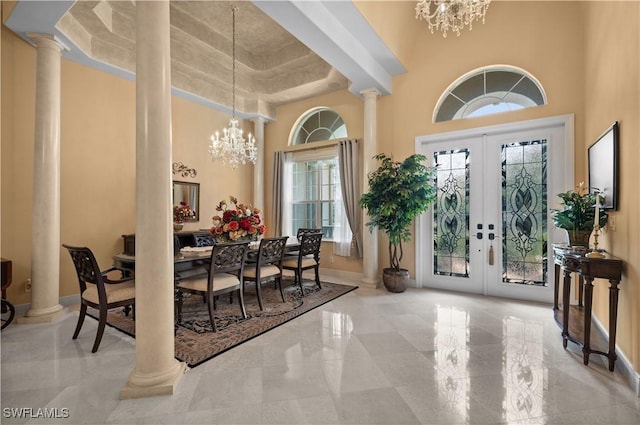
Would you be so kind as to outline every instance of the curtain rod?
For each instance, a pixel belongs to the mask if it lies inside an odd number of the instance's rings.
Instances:
[[[282,150],[282,152],[289,153],[293,153],[298,152],[320,150],[336,146],[343,141],[347,141],[351,140],[357,143],[359,142],[359,139],[341,139],[339,140],[330,141],[324,142],[318,142],[322,144],[320,145],[312,146],[308,144],[303,145],[289,146],[289,149],[285,150]]]

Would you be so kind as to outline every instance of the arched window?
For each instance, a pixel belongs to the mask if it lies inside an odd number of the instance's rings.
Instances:
[[[285,179],[290,183],[290,189],[283,196],[283,215],[287,218],[283,224],[285,234],[295,235],[298,228],[321,228],[326,240],[338,241],[341,237],[342,229],[349,226],[343,223],[344,214],[341,199],[337,149],[335,144],[323,144],[316,149],[293,149],[286,154]],[[341,116],[336,112],[326,107],[318,107],[310,110],[300,116],[294,125],[290,134],[290,145],[301,145],[338,139],[348,138],[347,128]]]
[[[300,118],[294,127],[293,136],[290,145],[300,145],[314,142],[331,140],[347,137],[347,131],[346,126],[341,116],[331,109],[324,107],[319,107],[309,111]]]
[[[459,78],[444,92],[439,101],[434,112],[434,122],[439,122],[491,114],[537,106],[546,104],[546,96],[540,83],[531,75],[525,71],[515,67],[500,65],[502,66],[492,66],[473,71]]]

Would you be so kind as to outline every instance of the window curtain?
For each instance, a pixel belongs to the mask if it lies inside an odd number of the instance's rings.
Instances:
[[[272,205],[273,229],[273,236],[291,235],[289,212],[285,206],[291,203],[291,184],[290,180],[291,174],[290,170],[291,166],[290,159],[290,155],[282,151],[276,151],[274,154],[274,175],[272,185],[273,201]]]
[[[272,194],[273,198],[271,216],[272,216],[273,232],[274,238],[282,235],[282,213],[283,209],[282,194],[283,192],[282,185],[284,166],[284,152],[280,151],[276,151],[274,154],[274,171],[272,185]]]
[[[359,142],[356,140],[344,140],[339,142],[337,147],[338,151],[338,163],[340,180],[341,192],[344,214],[352,237],[347,240],[341,240],[334,249],[336,255],[362,257],[361,209],[359,205],[360,194],[359,169]],[[346,222],[344,228],[347,228]],[[351,249],[353,246],[353,255]]]

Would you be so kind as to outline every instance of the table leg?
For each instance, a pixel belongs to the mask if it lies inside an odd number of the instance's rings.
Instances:
[[[182,291],[178,290],[176,285],[174,288],[174,335],[178,330],[178,326],[182,320],[182,307],[183,303],[184,295]]]
[[[589,356],[591,352],[590,343],[591,324],[592,312],[593,284],[593,277],[584,277],[584,292],[585,296],[584,307],[584,328],[583,357],[583,362],[586,366],[589,361]]]
[[[559,291],[560,271],[560,267],[557,263],[553,266],[555,267],[554,280],[554,299],[553,310],[556,311],[558,310],[559,302]]]
[[[566,350],[569,334],[569,320],[570,298],[571,277],[571,273],[569,270],[563,269],[563,298],[562,302],[563,310],[563,328],[562,332],[563,342],[563,346]]]
[[[578,306],[582,307],[583,306],[583,302],[584,294],[583,296],[584,290],[584,278],[580,273],[579,278],[579,291],[578,302]]]
[[[608,352],[609,366],[609,370],[613,373],[615,361],[617,359],[617,355],[615,351],[615,347],[617,327],[617,320],[618,298],[619,289],[618,287],[619,281],[611,280],[610,281],[609,320],[609,348]]]

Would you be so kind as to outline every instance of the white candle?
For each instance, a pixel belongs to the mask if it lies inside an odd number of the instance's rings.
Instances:
[[[599,195],[597,195],[596,198],[595,216],[594,223],[594,227],[597,226],[599,226],[599,213],[600,208]]]

